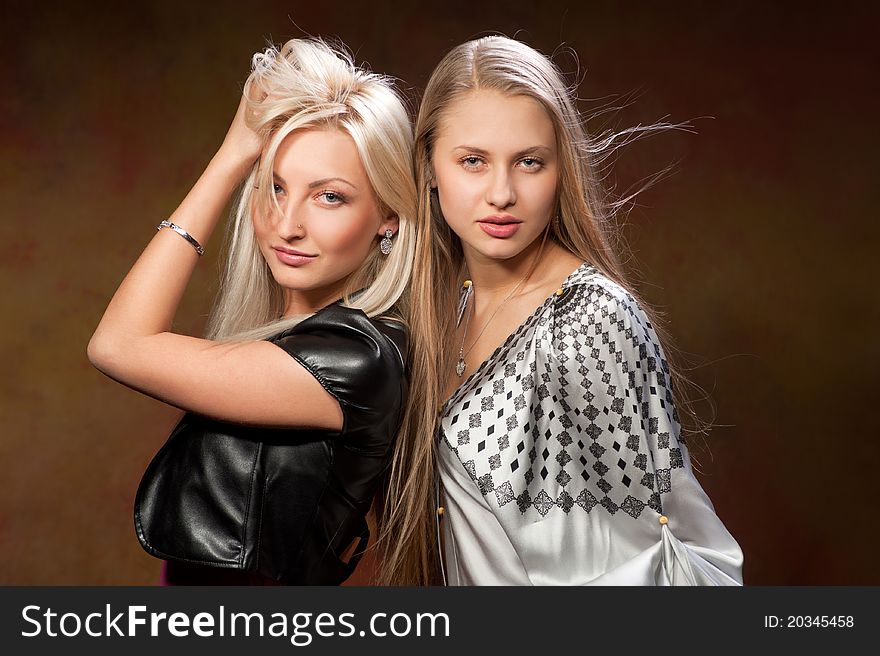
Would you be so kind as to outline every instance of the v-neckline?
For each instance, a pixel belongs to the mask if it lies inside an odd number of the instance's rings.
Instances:
[[[523,321],[519,323],[500,345],[495,348],[459,386],[454,389],[441,408],[440,415],[444,414],[454,399],[493,361],[501,351],[507,347],[513,338],[519,334],[546,306],[557,295],[555,290],[529,314]],[[572,278],[585,267],[593,268],[588,262],[583,262],[566,277],[560,285],[560,289],[565,289]]]

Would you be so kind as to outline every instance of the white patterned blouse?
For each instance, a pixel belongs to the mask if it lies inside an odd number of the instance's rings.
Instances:
[[[742,552],[717,515],[693,473],[673,402],[668,366],[651,323],[630,293],[585,262],[465,380],[442,408],[439,451],[445,578],[449,585],[742,585]],[[470,288],[462,291],[459,320],[468,298]]]

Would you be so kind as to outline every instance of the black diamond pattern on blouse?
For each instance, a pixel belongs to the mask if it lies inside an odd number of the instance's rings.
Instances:
[[[553,512],[592,512],[597,506],[612,515],[619,511],[637,519],[647,507],[662,513],[662,496],[671,490],[671,469],[685,466],[686,453],[679,438],[680,428],[672,399],[668,367],[654,330],[635,300],[627,291],[584,264],[564,283],[564,294],[547,299],[459,388],[442,412],[442,436],[488,501],[542,518]]]

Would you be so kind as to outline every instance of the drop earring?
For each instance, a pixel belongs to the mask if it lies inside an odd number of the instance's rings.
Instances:
[[[391,239],[394,233],[391,229],[386,229],[384,238],[380,242],[379,247],[382,254],[386,256],[390,254],[393,247],[393,243]]]

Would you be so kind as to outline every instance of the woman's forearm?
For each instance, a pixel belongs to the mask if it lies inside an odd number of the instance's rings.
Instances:
[[[89,344],[89,357],[97,365],[103,353],[107,355],[135,339],[169,331],[176,311],[199,257],[192,245],[172,230],[166,228],[157,232],[126,276],[113,297]],[[185,230],[203,245],[208,241],[222,212],[235,188],[254,162],[250,158],[241,156],[232,149],[220,149],[179,207],[168,219]]]

